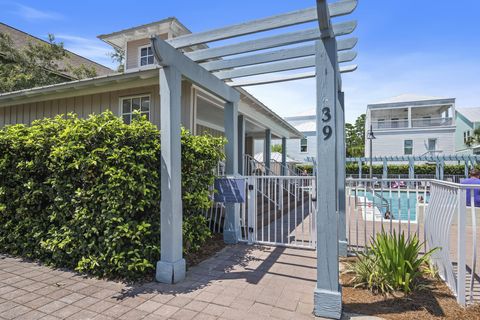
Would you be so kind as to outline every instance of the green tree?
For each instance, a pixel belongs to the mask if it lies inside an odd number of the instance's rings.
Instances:
[[[47,43],[43,42],[31,42],[20,48],[15,47],[10,37],[6,34],[0,33],[0,93],[10,92],[19,90],[65,82],[73,79],[80,79],[88,77],[92,77],[96,75],[95,69],[87,67],[83,65],[77,67],[67,64],[65,70],[59,67],[58,62],[68,58],[68,53],[64,48],[62,43],[55,42],[54,36],[50,34]],[[71,74],[69,78],[65,73]]]
[[[347,123],[345,124],[346,144],[346,153],[347,157],[360,157],[364,156],[365,136],[365,121],[366,115],[362,113],[356,120],[354,124]]]
[[[114,52],[111,52],[109,55],[112,60],[118,64],[117,68],[117,72],[124,72],[125,66],[125,54],[124,50],[118,49],[119,48],[114,48]]]
[[[271,148],[271,152],[275,152],[282,153],[282,145],[280,144],[274,144],[276,145],[272,145]]]

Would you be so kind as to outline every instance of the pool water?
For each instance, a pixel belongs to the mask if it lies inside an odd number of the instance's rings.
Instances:
[[[384,215],[387,210],[386,206],[381,206],[381,202],[380,195],[386,200],[388,201],[393,220],[394,219],[398,220],[402,220],[409,221],[407,220],[416,221],[416,216],[417,196],[424,198],[424,202],[428,203],[430,195],[422,192],[417,193],[413,192],[399,191],[395,190],[390,193],[389,191],[382,191],[384,192],[376,191],[375,194],[375,207],[382,210],[381,211]],[[368,201],[373,201],[373,197],[372,192],[366,192],[366,197]],[[357,196],[364,197],[365,191],[357,191]]]

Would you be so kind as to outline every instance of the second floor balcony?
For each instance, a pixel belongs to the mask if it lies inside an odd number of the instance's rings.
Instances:
[[[372,119],[372,125],[373,129],[379,130],[386,129],[391,129],[414,128],[421,128],[440,127],[449,126],[453,125],[453,119],[450,117],[435,118],[425,117],[420,118],[412,118],[411,121],[407,119]]]

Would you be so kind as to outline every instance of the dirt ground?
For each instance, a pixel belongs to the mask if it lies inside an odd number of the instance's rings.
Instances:
[[[211,257],[225,247],[225,244],[223,240],[223,235],[218,233],[214,233],[211,239],[208,239],[206,243],[202,246],[198,252],[186,254],[185,259],[187,264],[187,268],[194,266],[207,259]]]
[[[423,289],[406,296],[397,295],[400,297],[376,295],[365,289],[359,288],[354,288],[351,282],[352,274],[341,274],[341,280],[343,291],[343,298],[344,310],[347,312],[376,316],[387,319],[402,319],[400,320],[413,319],[417,320],[438,318],[447,319],[480,319],[480,305],[474,305],[464,308],[457,304],[454,296],[446,285],[440,280],[431,278],[427,279],[422,279],[422,284],[427,286],[429,289]]]

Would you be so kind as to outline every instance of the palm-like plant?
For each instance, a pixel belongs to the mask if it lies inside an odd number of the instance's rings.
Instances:
[[[350,266],[349,270],[355,274],[353,281],[356,287],[363,286],[375,293],[380,293],[384,294],[395,291],[402,291],[408,294],[413,290],[418,289],[418,280],[422,275],[431,273],[428,267],[429,258],[436,248],[431,250],[423,255],[419,254],[424,243],[420,243],[417,237],[405,238],[404,232],[399,236],[394,232],[392,236],[382,231],[372,242],[366,252],[358,254],[358,261]]]

